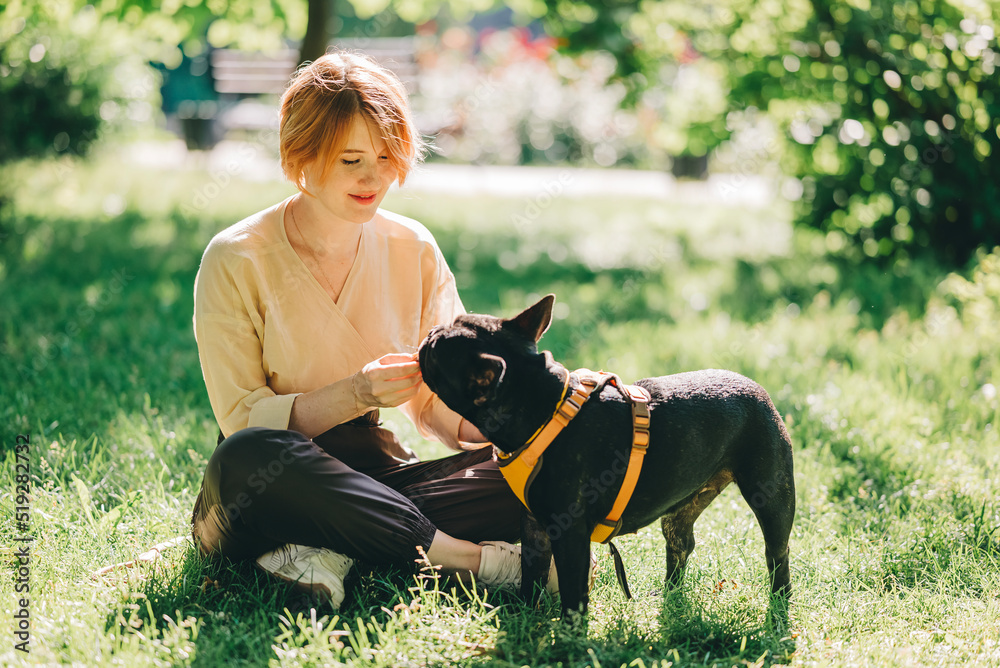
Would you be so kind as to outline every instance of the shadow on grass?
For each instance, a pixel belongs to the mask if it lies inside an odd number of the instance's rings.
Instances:
[[[256,568],[252,561],[235,562],[202,558],[190,547],[180,569],[167,578],[160,570],[149,569],[141,583],[131,588],[117,609],[110,612],[105,621],[105,632],[119,635],[138,632],[154,638],[162,635],[163,629],[193,617],[198,627],[197,634],[192,634],[193,666],[237,665],[242,666],[266,666],[275,659],[275,647],[300,613],[308,620],[329,617],[326,628],[344,641],[337,654],[325,657],[330,660],[365,661],[352,648],[351,640],[366,635],[358,644],[378,648],[379,636],[374,627],[388,627],[391,614],[387,611],[402,601],[407,604],[413,597],[415,568],[381,567],[376,570],[364,565],[353,568],[346,581],[347,597],[341,609],[336,611],[325,605],[319,605],[289,584],[278,581]],[[321,659],[325,656],[322,649],[310,648],[310,654]]]
[[[329,615],[328,632],[338,633],[344,645],[332,655],[317,647],[304,647],[304,657],[366,663],[352,646],[370,647],[378,654],[382,640],[378,628],[393,628],[395,633],[428,633],[449,636],[465,626],[436,630],[433,620],[415,630],[393,625],[391,609],[414,600],[414,568],[357,568],[344,607],[336,613],[322,607],[313,615],[308,600],[287,584],[276,582],[247,562],[234,563],[200,558],[190,547],[179,569],[167,576],[160,570],[150,569],[145,580],[125,592],[120,604],[105,619],[105,634],[142,633],[151,639],[162,638],[166,629],[191,620],[198,626],[187,649],[196,665],[266,666],[273,660],[282,635],[299,612],[307,619]],[[788,635],[787,613],[773,611],[761,621],[761,611],[750,602],[731,602],[721,610],[706,610],[682,589],[652,598],[655,619],[639,621],[626,609],[602,612],[600,620],[592,619],[589,628],[559,621],[559,599],[544,597],[538,607],[530,608],[513,592],[490,592],[486,608],[496,611],[497,642],[485,644],[478,653],[463,660],[463,665],[502,663],[513,665],[623,665],[642,659],[648,667],[655,660],[668,660],[683,666],[729,665],[753,662],[763,666],[787,662],[796,645]],[[481,609],[469,595],[460,597],[459,620]],[[430,657],[426,665],[446,665],[450,662]],[[625,606],[643,605],[641,600],[621,604]],[[429,590],[417,595],[427,597]]]
[[[536,609],[530,609],[518,600],[509,600],[502,610],[497,656],[513,665],[630,665],[639,658],[648,666],[655,661],[671,661],[674,666],[737,665],[747,663],[763,666],[786,663],[797,647],[789,631],[788,602],[774,598],[762,623],[758,611],[750,604],[720,612],[711,612],[692,602],[685,590],[663,593],[655,624],[639,622],[625,610],[614,610],[609,621],[598,629],[594,618],[588,624],[582,620],[563,622],[557,600],[544,598]],[[638,600],[623,605],[642,605]]]
[[[203,560],[191,548],[179,572],[170,577],[164,577],[161,572],[151,569],[141,585],[131,590],[119,610],[112,611],[106,619],[105,633],[123,634],[138,631],[150,634],[151,628],[162,628],[167,617],[177,623],[191,616],[197,620],[198,630],[194,639],[193,665],[215,666],[220,665],[266,666],[274,656],[272,645],[280,630],[277,616],[286,609],[301,609],[300,597],[289,587],[262,582],[262,574],[258,574],[249,563],[233,563]]]
[[[169,411],[173,406],[184,412],[198,405],[209,415],[191,324],[194,277],[208,232],[179,216],[152,221],[130,212],[109,220],[19,219],[14,235],[3,241],[0,258],[5,275],[0,274],[0,309],[10,324],[0,342],[0,352],[11,361],[11,373],[33,391],[1,392],[0,433],[6,441],[7,431],[36,429],[39,422],[70,440],[88,441],[94,434],[104,434],[118,413],[142,413],[147,404]]]

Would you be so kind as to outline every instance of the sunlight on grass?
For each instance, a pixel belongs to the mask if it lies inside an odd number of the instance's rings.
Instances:
[[[663,592],[664,543],[656,525],[618,540],[636,600],[625,601],[602,546],[586,636],[561,624],[555,600],[530,610],[510,592],[464,593],[409,566],[377,570],[361,565],[345,606],[336,615],[311,612],[293,592],[246,565],[205,562],[188,546],[173,548],[158,562],[98,582],[90,577],[95,569],[132,558],[155,543],[187,532],[190,513],[217,432],[204,391],[191,325],[193,280],[204,246],[216,231],[292,192],[287,184],[233,181],[200,210],[184,209],[205,172],[147,173],[125,169],[110,154],[87,166],[69,162],[18,165],[19,194],[1,257],[0,308],[5,313],[0,344],[14,380],[0,389],[3,443],[30,433],[32,478],[31,662],[139,665],[569,665],[573,666],[1000,665],[1000,525],[997,366],[1000,359],[1000,255],[983,255],[975,272],[949,276],[923,265],[903,276],[835,263],[811,233],[793,232],[782,207],[748,213],[715,204],[697,208],[640,200],[623,207],[598,198],[557,198],[524,225],[528,199],[444,198],[400,190],[386,205],[431,227],[454,269],[468,309],[510,315],[539,294],[557,293],[556,319],[541,343],[567,365],[613,369],[626,380],[707,367],[728,368],[757,379],[771,394],[794,441],[798,511],[791,544],[793,595],[788,629],[770,619],[761,532],[735,487],[724,492],[696,525],[697,545],[680,591]],[[383,422],[426,459],[447,454],[445,447],[423,441],[398,410],[384,412]],[[9,485],[0,493],[5,547],[18,535]],[[0,663],[24,663],[9,642],[0,648]],[[12,481],[16,462],[7,447],[0,470]],[[15,600],[7,596],[1,609],[9,620]]]

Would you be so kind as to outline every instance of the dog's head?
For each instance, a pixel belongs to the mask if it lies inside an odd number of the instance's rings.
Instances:
[[[550,324],[554,295],[549,294],[516,316],[505,320],[490,315],[468,314],[460,316],[450,325],[437,326],[431,330],[419,349],[419,362],[424,382],[450,408],[480,428],[488,437],[490,429],[482,427],[509,407],[505,405],[504,396],[523,391],[522,383],[531,383],[532,373],[545,369],[546,357],[538,352],[536,344]]]

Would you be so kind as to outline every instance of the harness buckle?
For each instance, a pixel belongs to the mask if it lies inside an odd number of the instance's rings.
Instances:
[[[579,399],[579,395],[574,393],[557,409],[557,415],[563,417],[567,423],[577,416],[577,414],[582,407],[582,403]]]
[[[627,392],[632,400],[633,434],[633,448],[644,450],[648,447],[650,440],[650,432],[651,416],[648,404],[650,397],[646,390],[638,386],[627,386]]]

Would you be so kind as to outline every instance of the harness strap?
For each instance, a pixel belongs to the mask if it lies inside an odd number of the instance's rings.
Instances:
[[[540,469],[540,461],[545,451],[558,435],[578,413],[595,389],[610,382],[632,401],[633,437],[629,460],[624,479],[608,516],[597,524],[591,536],[593,542],[607,543],[620,531],[622,515],[634,491],[649,442],[650,413],[648,405],[651,397],[646,390],[638,386],[624,384],[617,375],[606,372],[594,372],[588,369],[580,369],[575,372],[582,383],[568,397],[569,371],[566,377],[561,399],[551,419],[538,429],[523,447],[514,452],[507,454],[494,447],[502,474],[517,497],[530,510],[526,498],[528,488]]]
[[[501,451],[497,451],[500,459],[507,459],[519,456],[534,443],[539,436],[551,422],[552,418],[540,426],[527,440],[524,446],[509,454],[505,454]],[[563,387],[559,401],[554,415],[558,413],[566,399],[569,388],[570,374],[567,370],[563,383]],[[533,458],[537,461],[537,455]],[[555,439],[547,439],[550,441]]]
[[[508,484],[525,507],[530,509],[526,500],[527,490],[540,468],[539,463],[544,452],[568,423],[574,418],[603,378],[587,370],[583,369],[577,371],[582,385],[574,390],[570,396],[566,397],[570,374],[567,370],[562,399],[553,415],[531,438],[526,445],[514,453],[506,454],[495,448],[501,472]]]
[[[559,404],[552,418],[537,434],[533,441],[529,442],[529,446],[522,452],[521,457],[529,466],[534,466],[542,454],[558,435],[578,413],[598,383],[596,379],[587,375],[580,375],[581,386],[577,388]]]
[[[621,517],[633,493],[641,471],[643,461],[650,439],[649,431],[650,421],[650,413],[648,405],[651,397],[646,390],[638,386],[620,384],[619,388],[628,395],[632,402],[633,426],[633,441],[625,477],[611,510],[605,519],[599,521],[591,536],[593,542],[607,543],[621,530]]]

